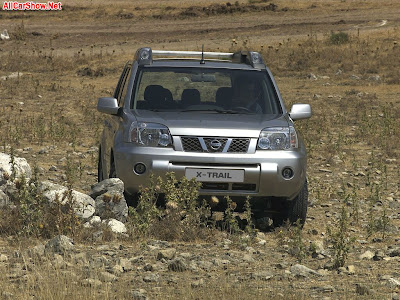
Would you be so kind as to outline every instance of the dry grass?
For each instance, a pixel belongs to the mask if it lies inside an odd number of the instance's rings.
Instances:
[[[95,109],[97,97],[111,95],[125,61],[131,58],[138,45],[147,44],[160,48],[193,49],[200,46],[195,39],[208,42],[213,50],[227,51],[248,48],[260,51],[276,78],[288,109],[292,103],[310,103],[314,114],[311,119],[297,124],[306,142],[309,154],[309,189],[311,205],[308,219],[303,231],[302,241],[307,242],[323,239],[327,228],[336,224],[342,205],[346,203],[349,214],[350,234],[360,240],[366,240],[377,249],[385,249],[396,242],[399,224],[397,204],[400,198],[398,180],[400,176],[399,159],[400,128],[399,73],[395,66],[400,65],[400,35],[396,26],[379,29],[373,27],[383,14],[384,7],[395,10],[397,4],[393,1],[386,1],[377,8],[375,1],[305,1],[273,1],[281,9],[288,6],[289,12],[233,13],[233,17],[243,20],[273,18],[280,27],[265,30],[254,23],[225,33],[224,26],[215,31],[192,31],[185,33],[180,26],[191,24],[204,28],[220,18],[229,25],[231,16],[206,17],[203,13],[175,21],[154,21],[153,17],[164,10],[171,14],[178,14],[188,9],[193,3],[174,0],[163,6],[154,8],[154,1],[144,3],[120,1],[111,7],[103,7],[104,1],[95,0],[84,4],[72,2],[66,3],[64,22],[87,20],[95,24],[120,22],[137,30],[141,24],[152,32],[161,27],[175,26],[165,36],[150,37],[145,33],[135,35],[131,32],[106,41],[101,33],[75,37],[76,32],[53,32],[39,36],[33,35],[35,21],[40,23],[38,14],[1,13],[1,21],[12,26],[10,32],[19,36],[20,40],[0,44],[4,50],[0,53],[0,77],[17,71],[23,74],[16,79],[0,80],[0,150],[8,152],[12,145],[17,155],[26,157],[32,165],[35,161],[42,169],[40,179],[50,178],[58,183],[67,184],[67,165],[64,158],[69,157],[76,166],[75,188],[87,191],[96,180],[97,145],[103,118]],[[81,281],[86,276],[83,270],[73,267],[62,268],[35,262],[24,256],[22,260],[32,272],[13,278],[9,276],[12,262],[0,270],[0,290],[14,294],[13,299],[96,299],[123,299],[131,288],[132,278],[98,288],[82,286]],[[192,274],[179,275],[180,288],[162,283],[162,290],[150,289],[151,298],[165,299],[168,294],[171,298],[240,299],[251,297],[257,299],[309,299],[309,286],[317,283],[304,280],[292,282],[288,280],[267,282],[253,281],[233,282],[239,268],[230,267],[227,271],[209,275],[204,287],[192,288],[188,279]],[[356,241],[349,254],[348,264],[359,264],[356,277],[344,277],[340,274],[332,274],[326,284],[341,284],[335,295],[341,298],[356,298],[353,283],[357,281],[372,284],[378,293],[367,297],[384,298],[392,291],[375,280],[384,273],[393,274],[393,266],[386,262],[372,264],[359,262],[357,257],[366,247]],[[177,225],[174,230],[166,232],[165,228],[179,223],[173,215],[154,226],[155,237],[182,241],[189,240]],[[347,22],[334,25],[323,23],[314,27],[302,24],[302,18],[311,12],[315,13],[317,20],[322,13],[343,13]],[[348,43],[331,44],[331,27],[337,33],[347,25]],[[275,234],[267,234],[268,249],[283,251],[277,243]],[[303,260],[304,264],[317,268],[323,263],[307,255]],[[147,241],[139,238],[133,241],[120,241],[109,235],[106,239],[137,246]],[[357,15],[375,7],[376,17],[369,19]],[[292,18],[301,34],[281,24]],[[349,8],[355,10],[355,22],[346,25],[350,18],[345,14]],[[195,6],[222,5],[222,1],[202,1]],[[58,17],[57,13],[49,13],[43,22],[54,22]],[[238,1],[244,7],[253,4],[261,6],[263,2]],[[13,221],[14,215],[7,215],[2,224]],[[284,260],[294,264],[296,257],[285,256]],[[60,171],[55,173],[48,170],[51,165],[56,165]],[[3,249],[19,249],[14,245],[0,245]],[[258,267],[271,267],[268,258]],[[89,239],[91,233],[84,233],[82,240]],[[24,18],[24,28],[20,21],[15,17]],[[390,224],[382,226],[387,216]],[[317,80],[308,78],[312,72]],[[41,149],[48,150],[43,154],[38,154]],[[283,30],[278,36],[275,30]],[[77,277],[71,276],[72,269]]]

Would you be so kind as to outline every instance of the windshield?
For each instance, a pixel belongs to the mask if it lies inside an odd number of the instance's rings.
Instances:
[[[137,80],[136,89],[133,94],[133,108],[157,111],[176,111],[189,112],[198,111],[202,112],[229,113],[272,114],[281,114],[280,104],[271,80],[266,71],[219,69],[179,68],[168,68],[144,67],[139,70]]]

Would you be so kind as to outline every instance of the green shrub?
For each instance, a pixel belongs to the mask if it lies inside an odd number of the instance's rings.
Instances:
[[[129,212],[129,226],[134,236],[150,236],[167,240],[182,240],[187,241],[196,239],[198,237],[204,237],[202,229],[207,228],[209,218],[211,215],[211,209],[204,200],[200,205],[198,199],[201,183],[194,179],[188,180],[185,176],[178,180],[173,172],[166,173],[166,180],[159,177],[155,180],[152,175],[148,187],[141,187],[137,208],[130,207]],[[165,198],[166,209],[162,209],[157,206],[157,200],[161,195]]]
[[[38,188],[39,184],[37,174],[37,168],[35,167],[32,179],[27,182],[26,177],[23,175],[15,180],[16,190],[12,192],[11,198],[13,205],[6,208],[1,211],[0,228],[0,234],[15,235],[26,237],[32,236],[39,237],[50,238],[55,235],[62,234],[69,235],[74,237],[81,232],[81,224],[73,209],[74,205],[74,200],[72,194],[72,190],[68,190],[64,195],[62,195],[53,202],[49,202],[44,196],[42,191]]]
[[[340,215],[333,227],[327,227],[328,243],[332,246],[333,250],[333,258],[334,256],[333,267],[336,268],[343,267],[348,257],[351,247],[354,242],[354,238],[350,236],[349,223],[349,219],[348,214],[346,208],[346,203],[344,203],[342,207]]]
[[[341,45],[349,42],[349,36],[348,34],[344,32],[340,32],[336,33],[332,31],[329,37],[329,40],[330,44],[337,45]]]

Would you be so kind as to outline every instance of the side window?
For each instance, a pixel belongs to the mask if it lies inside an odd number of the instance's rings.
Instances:
[[[125,73],[125,75],[121,83],[120,90],[121,91],[118,96],[118,104],[121,108],[124,104],[125,96],[126,96],[128,88],[130,75],[131,73],[131,69],[132,68],[128,67]]]
[[[115,89],[113,97],[117,99],[119,99],[119,97],[121,93],[122,87],[126,73],[127,73],[128,67],[125,67],[119,79],[116,89]]]

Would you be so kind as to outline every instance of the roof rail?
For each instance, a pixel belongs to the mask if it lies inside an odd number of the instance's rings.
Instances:
[[[219,52],[212,52],[190,51],[180,51],[158,50],[153,50],[149,47],[138,49],[135,56],[135,60],[138,60],[139,65],[150,65],[153,61],[153,57],[157,56],[160,57],[170,57],[193,58],[201,58],[202,60],[206,58],[212,59],[229,60],[236,63],[244,63],[252,66],[252,67],[261,69],[266,67],[261,56],[258,52],[246,51],[241,51],[233,53]]]
[[[234,53],[212,52],[190,51],[178,51],[158,50],[152,50],[153,57],[154,56],[175,57],[189,57],[198,58],[200,57],[218,59],[223,59],[232,60]]]

